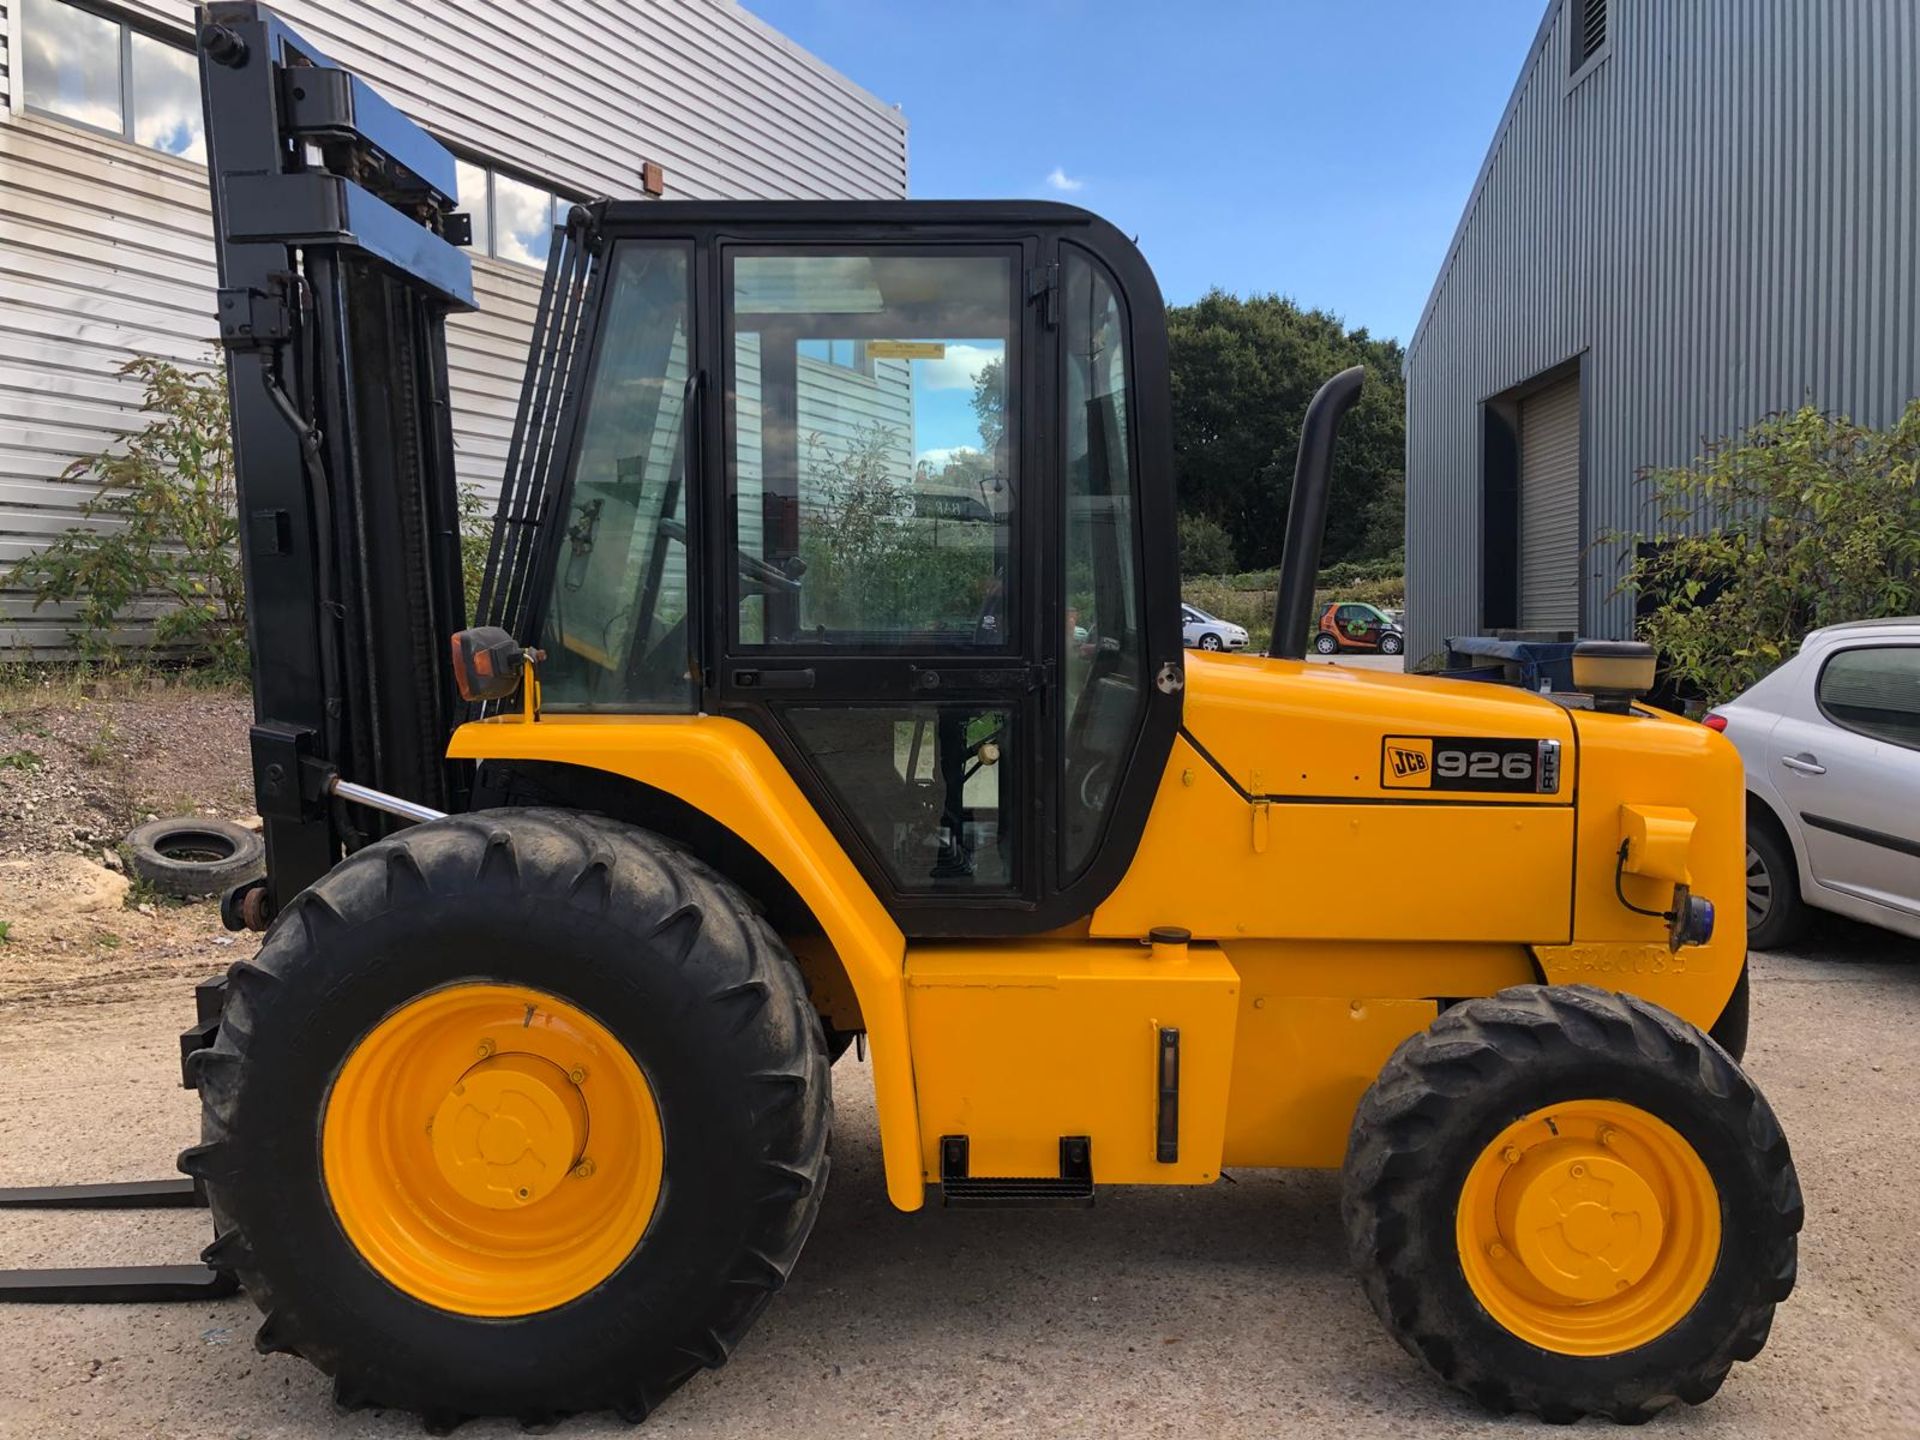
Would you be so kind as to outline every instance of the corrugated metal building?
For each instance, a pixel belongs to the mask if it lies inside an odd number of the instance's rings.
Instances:
[[[1920,13],[1913,0],[1551,0],[1407,353],[1407,516],[1409,655],[1426,656],[1449,636],[1518,625],[1625,639],[1633,625],[1633,598],[1616,593],[1622,557],[1606,534],[1645,527],[1640,469],[1688,463],[1711,440],[1808,401],[1873,425],[1890,422],[1920,390]]]
[[[901,198],[906,192],[906,120],[729,0],[554,0],[542,5],[495,5],[482,0],[281,0],[278,11],[337,61],[356,70],[461,155],[462,203],[476,214],[475,287],[482,310],[451,325],[456,445],[462,478],[492,491],[504,462],[553,210],[577,197],[641,194],[643,164],[663,166],[668,194],[688,198]],[[140,353],[192,362],[212,355],[214,272],[188,0],[0,0],[0,570],[72,523],[88,488],[59,482],[62,469],[139,426],[138,393],[114,375],[122,361]],[[0,656],[65,646],[67,618],[51,606],[29,616],[23,596],[0,592]]]

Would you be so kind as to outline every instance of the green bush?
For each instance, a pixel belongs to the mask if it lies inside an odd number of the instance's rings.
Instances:
[[[1712,704],[1741,692],[1790,655],[1806,632],[1827,624],[1913,613],[1920,590],[1920,399],[1892,427],[1876,431],[1809,407],[1767,418],[1734,438],[1717,442],[1690,467],[1642,472],[1656,520],[1646,534],[1612,534],[1606,539],[1629,546],[1621,589],[1653,602],[1640,631],[1659,650],[1670,673]],[[1698,528],[1702,516],[1714,517],[1715,529]]]
[[[63,472],[62,480],[92,482],[96,491],[80,508],[89,525],[72,528],[7,571],[7,583],[31,591],[35,610],[47,603],[78,602],[79,614],[71,639],[84,658],[112,664],[121,657],[115,643],[136,604],[161,601],[152,625],[153,646],[204,666],[222,678],[246,674],[245,609],[237,534],[235,486],[224,379],[221,373],[142,356],[121,365],[119,374],[140,381],[148,424],[121,452],[108,451],[76,461]]]

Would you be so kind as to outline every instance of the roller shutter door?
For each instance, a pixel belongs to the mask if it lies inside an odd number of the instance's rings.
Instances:
[[[1520,408],[1520,621],[1523,628],[1574,631],[1580,624],[1580,416],[1578,377],[1554,385],[1522,401]]]

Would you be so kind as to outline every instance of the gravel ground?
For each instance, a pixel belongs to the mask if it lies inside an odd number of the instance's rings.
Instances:
[[[238,819],[253,811],[247,737],[252,714],[250,697],[241,689],[181,685],[139,672],[82,683],[51,669],[35,682],[0,685],[0,857],[73,850],[97,857],[148,814],[171,816],[197,811]]]
[[[884,1200],[868,1072],[850,1057],[838,1067],[834,1183],[796,1276],[725,1369],[700,1376],[651,1420],[646,1433],[672,1435],[1546,1435],[1566,1432],[1487,1417],[1431,1380],[1385,1336],[1344,1267],[1333,1175],[1248,1173],[1205,1190],[1111,1190],[1094,1211],[892,1211]],[[1834,925],[1803,953],[1757,956],[1751,1066],[1791,1136],[1808,1205],[1798,1292],[1779,1314],[1770,1347],[1704,1408],[1673,1410],[1654,1423],[1660,1433],[1743,1437],[1914,1436],[1920,1430],[1920,1255],[1911,1242],[1910,1157],[1920,1145],[1920,967],[1911,944]],[[163,936],[101,955],[97,984],[38,983],[18,955],[0,966],[0,1184],[170,1174],[175,1151],[196,1133],[195,1099],[177,1088],[175,1035],[190,1016],[189,981],[231,960],[210,905],[171,911]],[[255,1355],[253,1307],[242,1299],[176,1306],[0,1309],[0,1435],[413,1437],[418,1424],[405,1415],[336,1413],[320,1375],[293,1359]],[[0,1265],[158,1261],[188,1257],[205,1241],[203,1214],[0,1216]],[[605,1416],[566,1424],[580,1436],[624,1431]],[[510,1424],[468,1425],[461,1436],[515,1435]]]

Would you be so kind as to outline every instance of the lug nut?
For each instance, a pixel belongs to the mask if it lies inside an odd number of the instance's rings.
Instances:
[[[1516,1147],[1509,1145],[1503,1151],[1501,1157],[1504,1163],[1510,1166],[1517,1165],[1521,1159],[1521,1155]]]
[[[1612,1126],[1601,1126],[1597,1136],[1598,1143],[1603,1147],[1611,1148],[1616,1141],[1617,1133]]]
[[[1495,1242],[1488,1246],[1488,1256],[1496,1261],[1506,1258],[1508,1252],[1502,1243]]]
[[[490,1039],[482,1039],[477,1046],[479,1056],[484,1059],[494,1055],[496,1048],[495,1043]]]
[[[1587,1167],[1582,1163],[1576,1162],[1569,1166],[1569,1173],[1571,1177],[1577,1180],[1585,1177],[1587,1173]]]
[[[569,1072],[568,1077],[571,1083],[578,1086],[584,1083],[588,1073],[584,1066],[575,1066]]]
[[[575,1168],[573,1173],[576,1178],[587,1179],[594,1175],[596,1168],[595,1163],[589,1158],[583,1158]]]

